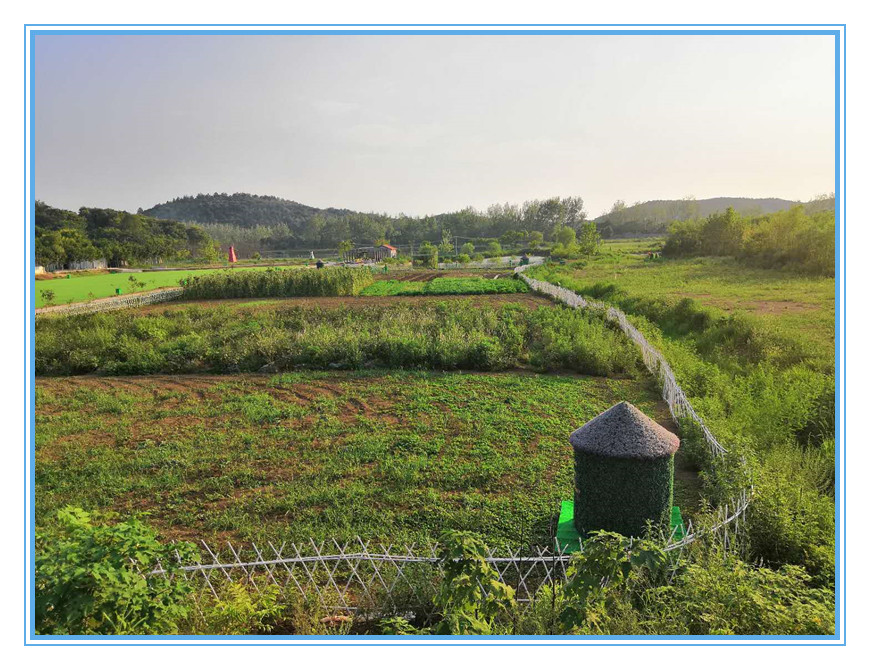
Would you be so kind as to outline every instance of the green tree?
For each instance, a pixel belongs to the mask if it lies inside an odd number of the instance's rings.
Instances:
[[[574,229],[563,225],[554,230],[554,239],[556,243],[562,245],[563,247],[570,248],[576,244],[576,233]]]
[[[543,234],[539,231],[532,231],[528,233],[528,234],[526,243],[530,250],[534,250],[538,249],[543,242]]]
[[[417,253],[419,264],[425,267],[432,268],[437,268],[438,262],[438,248],[430,242],[426,241],[419,246]]]
[[[597,253],[601,243],[601,236],[594,221],[588,221],[581,224],[580,232],[580,236],[578,244],[580,251],[583,255],[591,256]]]
[[[441,254],[446,255],[450,255],[454,253],[454,245],[452,237],[449,229],[444,229],[442,233],[442,239],[440,244],[438,248]]]
[[[502,250],[501,246],[499,242],[495,240],[491,240],[487,245],[486,250],[487,255],[494,256],[499,256],[502,254]]]
[[[343,256],[351,251],[354,247],[352,241],[348,240],[342,240],[338,245],[338,250],[339,256],[343,257]]]
[[[472,256],[475,251],[475,245],[471,242],[466,242],[461,246],[460,250],[461,254],[466,254],[464,255]]]

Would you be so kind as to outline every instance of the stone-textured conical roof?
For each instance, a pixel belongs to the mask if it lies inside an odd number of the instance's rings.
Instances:
[[[680,441],[678,437],[655,422],[631,404],[624,401],[611,407],[576,430],[570,437],[570,442],[576,451],[597,455],[619,458],[654,459],[670,455],[677,451]]]

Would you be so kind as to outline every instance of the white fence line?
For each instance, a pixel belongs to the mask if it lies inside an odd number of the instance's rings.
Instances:
[[[715,456],[723,456],[727,451],[718,441],[692,406],[677,382],[673,372],[663,355],[648,343],[645,337],[629,320],[625,313],[614,307],[598,301],[587,299],[572,291],[527,276],[521,271],[526,268],[517,268],[515,274],[522,278],[532,290],[552,297],[566,305],[576,308],[589,308],[601,311],[609,321],[616,322],[624,333],[637,344],[641,351],[644,362],[649,371],[662,383],[662,397],[667,402],[671,415],[677,423],[688,417],[701,429],[708,447]]]
[[[169,301],[179,298],[183,293],[183,287],[159,289],[146,293],[100,299],[89,302],[55,306],[36,309],[36,316],[59,315],[70,315],[102,312],[134,307],[139,307]]]
[[[431,608],[433,590],[444,573],[437,543],[396,547],[366,542],[358,537],[345,543],[332,539],[320,542],[268,544],[268,548],[253,543],[248,547],[227,542],[225,549],[200,542],[210,561],[185,565],[181,563],[171,571],[159,565],[148,576],[179,574],[200,589],[202,593],[219,597],[222,584],[245,583],[257,591],[269,585],[298,592],[305,597],[315,597],[321,609],[353,612],[364,611],[382,616],[391,612],[395,614],[426,614]],[[488,551],[485,560],[497,573],[500,580],[514,588],[518,603],[532,602],[542,587],[565,581],[572,554],[544,547],[501,554]],[[702,535],[717,534],[729,543],[729,526],[735,524],[735,533],[749,503],[745,493],[734,505],[725,505],[717,511],[717,520],[708,528],[695,530],[689,520],[684,538],[676,540],[673,531],[664,551],[681,553],[684,547]],[[231,560],[222,561],[221,552],[229,553]]]

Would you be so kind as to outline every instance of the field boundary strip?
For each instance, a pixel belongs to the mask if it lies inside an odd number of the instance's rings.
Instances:
[[[89,302],[38,308],[34,311],[37,317],[52,315],[71,315],[102,312],[144,306],[169,301],[179,298],[183,293],[183,288],[161,288],[145,293],[105,298]]]
[[[724,457],[727,451],[718,441],[695,410],[679,385],[671,368],[662,354],[648,343],[644,336],[629,320],[625,313],[617,308],[598,301],[588,299],[570,290],[526,276],[519,268],[516,274],[535,292],[549,296],[557,301],[577,309],[592,309],[602,312],[608,320],[616,322],[624,333],[640,348],[646,368],[662,383],[662,397],[667,403],[674,421],[678,424],[687,417],[701,429],[708,447],[714,456]]]

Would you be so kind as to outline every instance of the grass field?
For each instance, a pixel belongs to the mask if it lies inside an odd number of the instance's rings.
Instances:
[[[124,295],[141,291],[147,291],[159,288],[177,286],[180,280],[186,277],[226,271],[222,269],[207,269],[205,270],[184,270],[107,274],[97,274],[78,276],[71,272],[71,279],[61,278],[36,281],[35,286],[36,308],[46,306],[46,301],[41,292],[50,290],[54,292],[53,304],[57,305],[113,296],[119,287]],[[238,268],[233,271],[264,271],[266,267]],[[130,277],[146,285],[141,288],[132,288]]]
[[[651,243],[623,241],[616,245],[606,245],[604,254],[591,261],[533,270],[532,276],[560,283],[581,293],[594,294],[594,286],[612,284],[634,297],[685,299],[690,298],[725,315],[747,314],[788,335],[805,340],[821,350],[833,366],[835,291],[834,279],[825,277],[807,277],[784,271],[749,268],[730,258],[700,258],[646,261],[643,252]],[[620,254],[619,249],[631,250]]]
[[[567,440],[571,431],[616,402],[626,400],[670,426],[667,413],[651,381],[518,373],[312,372],[266,375],[38,379],[37,384],[36,467],[37,526],[44,525],[56,509],[69,504],[126,515],[142,513],[167,537],[214,540],[290,541],[361,536],[393,543],[429,539],[447,528],[479,531],[491,545],[507,548],[550,541],[550,523],[560,500],[572,497],[572,452]],[[677,476],[677,502],[686,509],[697,503],[697,484],[690,472]]]

